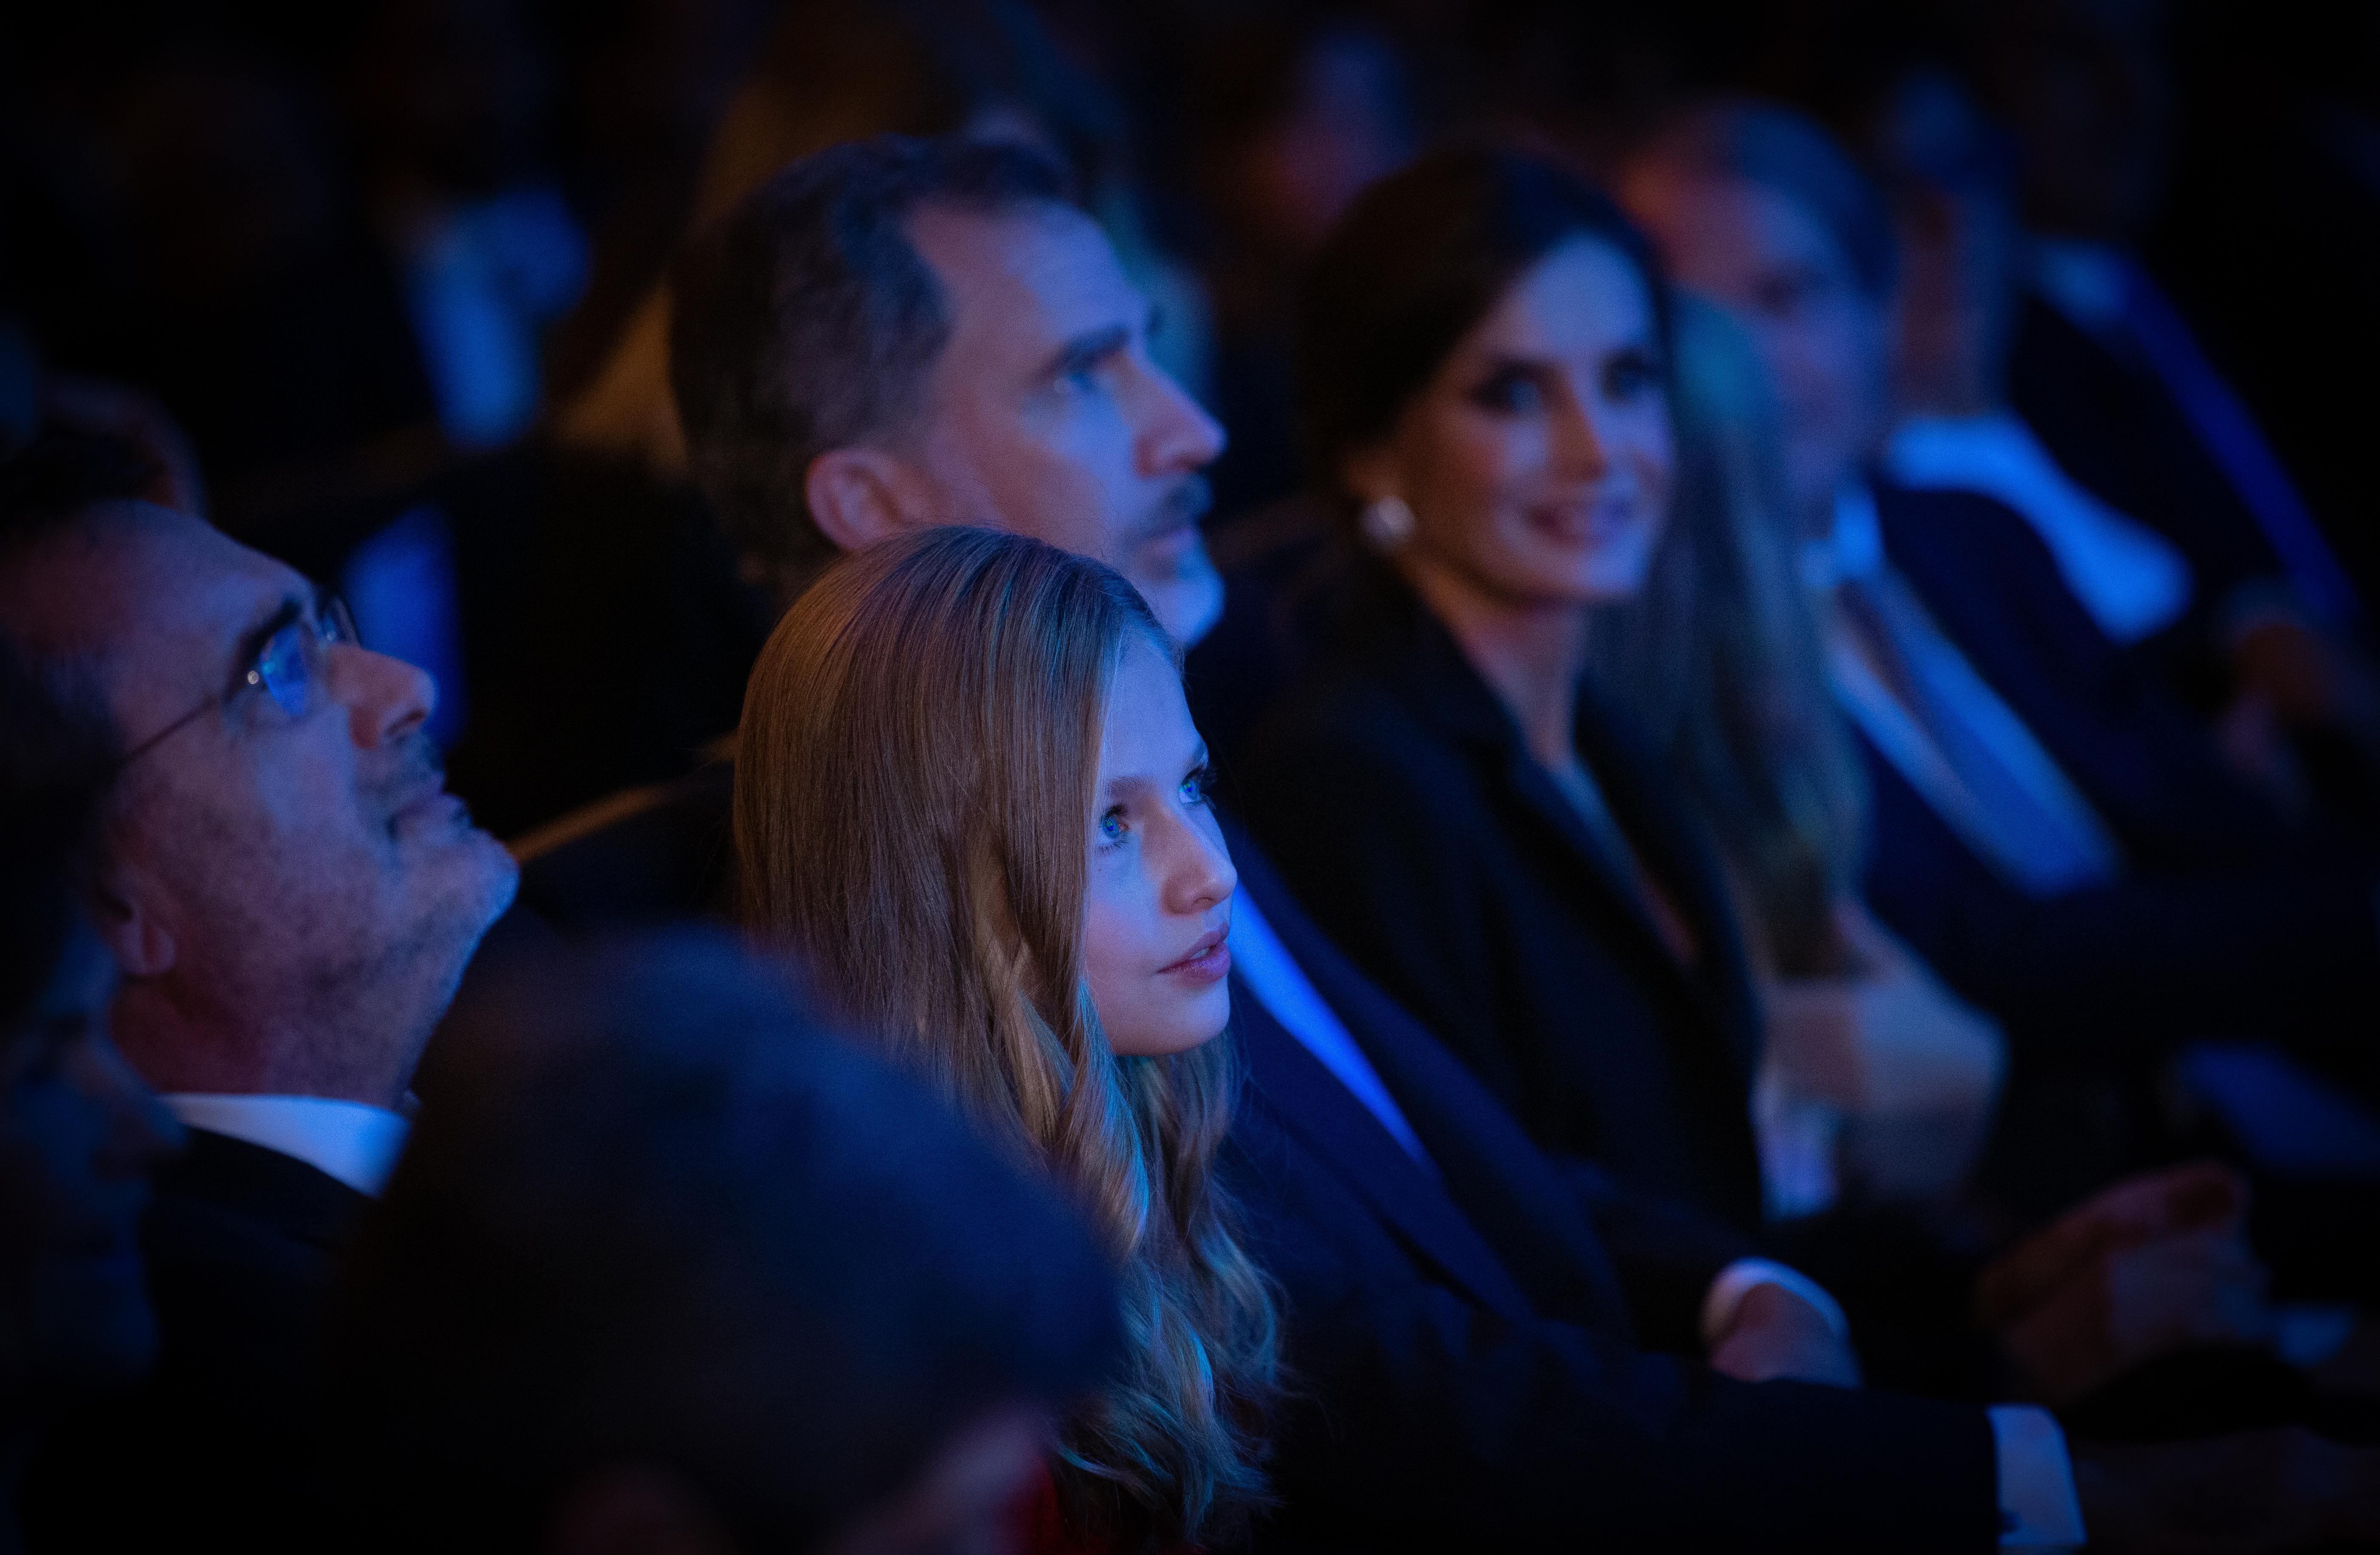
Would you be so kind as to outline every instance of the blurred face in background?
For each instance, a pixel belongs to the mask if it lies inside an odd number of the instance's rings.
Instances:
[[[1823,223],[1785,193],[1747,180],[1684,176],[1648,167],[1622,186],[1629,206],[1654,236],[1678,285],[1719,305],[1748,333],[1773,382],[1785,437],[1788,488],[1794,509],[1811,533],[1827,531],[1836,493],[1878,449],[1888,426],[1887,316],[1883,302],[1864,291],[1850,256]]]
[[[1897,415],[1973,416],[1998,406],[2016,309],[2019,229],[2001,145],[1965,91],[1945,74],[1925,70],[1909,75],[1888,95],[1870,136],[1875,160],[1889,172],[1903,273],[1890,318],[1894,409]]]
[[[1417,138],[1407,104],[1402,63],[1388,40],[1358,29],[1329,29],[1311,39],[1292,75],[1293,91],[1282,113],[1247,138],[1232,170],[1217,178],[1236,225],[1247,239],[1279,254],[1298,258],[1313,253],[1363,188],[1412,159]]]
[[[1628,258],[1608,243],[1581,236],[1554,249],[1512,283],[1491,311],[1459,342],[1383,442],[1351,457],[1345,478],[1359,500],[1400,497],[1415,515],[1414,534],[1393,553],[1398,565],[1418,579],[1436,577],[1487,601],[1522,609],[1578,606],[1630,596],[1640,587],[1665,519],[1674,454],[1658,320],[1648,283]]]
[[[1220,1035],[1230,1016],[1228,938],[1236,875],[1206,795],[1207,750],[1193,723],[1173,665],[1142,633],[1129,633],[1112,678],[1103,726],[1088,832],[1084,959],[1094,1004],[1112,1049],[1122,1056],[1155,1056],[1196,1047]]]
[[[1995,8],[1989,69],[1997,106],[2017,139],[2026,217],[2037,228],[2080,237],[2120,241],[2136,233],[2154,215],[2168,185],[2176,130],[2177,93],[2166,37],[2167,9],[2161,0],[2022,0]]]
[[[147,1296],[137,1239],[138,1220],[147,1200],[147,1172],[180,1141],[179,1129],[135,1077],[108,1038],[107,1010],[116,984],[115,966],[94,935],[77,924],[50,982],[20,1025],[0,1035],[0,1398],[15,1401],[126,1383],[141,1376],[154,1357],[158,1330]]]
[[[992,215],[927,207],[911,218],[908,236],[942,286],[951,324],[949,340],[929,372],[916,430],[905,451],[940,490],[946,522],[990,524],[1107,563],[1135,585],[1173,640],[1187,645],[1205,634],[1221,612],[1221,586],[1198,528],[1208,500],[1200,470],[1222,451],[1223,432],[1149,356],[1150,304],[1127,277],[1104,233],[1079,211],[1054,205],[1026,213]]]

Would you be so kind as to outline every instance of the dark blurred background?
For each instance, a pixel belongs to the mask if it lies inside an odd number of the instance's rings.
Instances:
[[[1062,153],[1166,320],[1161,354],[1228,427],[1232,447],[1213,473],[1220,518],[1294,487],[1285,322],[1296,267],[1358,188],[1444,137],[1491,132],[1596,167],[1670,105],[1717,90],[1799,103],[1858,143],[1913,70],[1956,81],[1985,112],[2033,228],[2133,245],[2265,428],[2347,569],[2369,595],[2380,552],[2364,497],[2370,368],[2380,348],[2380,4],[2205,0],[1975,0],[1971,4],[1383,0],[1342,6],[1193,0],[382,0],[314,6],[83,0],[9,8],[0,42],[0,443],[52,412],[137,429],[166,453],[217,524],[341,587],[370,640],[437,672],[454,782],[499,833],[516,837],[598,796],[676,774],[732,723],[766,621],[686,486],[663,375],[664,267],[686,234],[785,160],[877,129],[1023,136]]]

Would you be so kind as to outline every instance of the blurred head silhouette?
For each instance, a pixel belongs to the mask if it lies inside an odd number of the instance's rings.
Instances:
[[[1781,419],[1789,500],[1797,520],[1823,533],[1838,491],[1879,447],[1888,423],[1888,320],[1898,276],[1894,233],[1884,205],[1865,177],[1825,131],[1800,114],[1769,104],[1722,101],[1687,111],[1628,161],[1620,184],[1622,200],[1651,233],[1678,285],[1718,304],[1748,334],[1772,382]]]
[[[1099,1379],[1116,1347],[1113,1280],[1075,1220],[926,1095],[810,1021],[781,979],[719,938],[689,932],[602,946],[528,969],[458,1013],[469,1075],[423,1113],[411,1145],[346,1272],[332,1330],[334,1418],[357,1468],[349,1488],[389,1549],[815,1551],[880,1555],[991,1549],[1040,1473],[1050,1412]]]
[[[135,1238],[148,1170],[178,1139],[178,1131],[116,1054],[107,1030],[115,968],[80,908],[87,849],[114,751],[103,715],[86,690],[42,675],[0,639],[0,1445],[29,1430],[47,1413],[79,1393],[136,1379],[152,1361],[158,1341]]]

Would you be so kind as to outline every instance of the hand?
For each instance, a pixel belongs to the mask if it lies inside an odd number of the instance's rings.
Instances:
[[[2183,1345],[2228,1342],[2262,1342],[2271,1336],[2271,1316],[2265,1301],[2266,1274],[2243,1240],[2245,1188],[2227,1168],[2201,1164],[2129,1180],[2082,1206],[1987,1270],[1978,1287],[1978,1320],[1995,1333],[2035,1395],[2053,1405],[2072,1403],[2134,1364]]]
[[[2380,1540],[2380,1450],[2343,1447],[2299,1428],[2260,1431],[2195,1441],[2146,1445],[2077,1444],[2073,1450],[2077,1489],[2093,1550],[2171,1552],[2175,1555],[2241,1555]]]
[[[1791,1379],[1856,1389],[1861,1383],[1857,1361],[1820,1310],[1782,1286],[1760,1283],[1746,1291],[1738,1305],[1729,1330],[1714,1342],[1708,1361],[1714,1369],[1742,1381]]]

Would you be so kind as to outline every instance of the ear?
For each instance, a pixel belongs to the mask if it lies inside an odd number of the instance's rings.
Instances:
[[[92,926],[128,980],[158,977],[172,969],[177,957],[174,935],[154,905],[159,894],[148,875],[138,868],[110,861],[97,875],[90,890]]]
[[[543,1546],[548,1555],[731,1555],[734,1547],[724,1538],[691,1488],[674,1475],[659,1469],[624,1466],[603,1471],[570,1488],[554,1508]]]
[[[813,459],[804,478],[808,507],[822,534],[840,550],[853,551],[906,529],[936,522],[931,484],[906,461],[880,448],[847,446],[828,451]]]
[[[1402,495],[1401,472],[1392,443],[1387,438],[1343,455],[1340,472],[1344,487],[1361,502],[1367,504],[1385,496]]]

